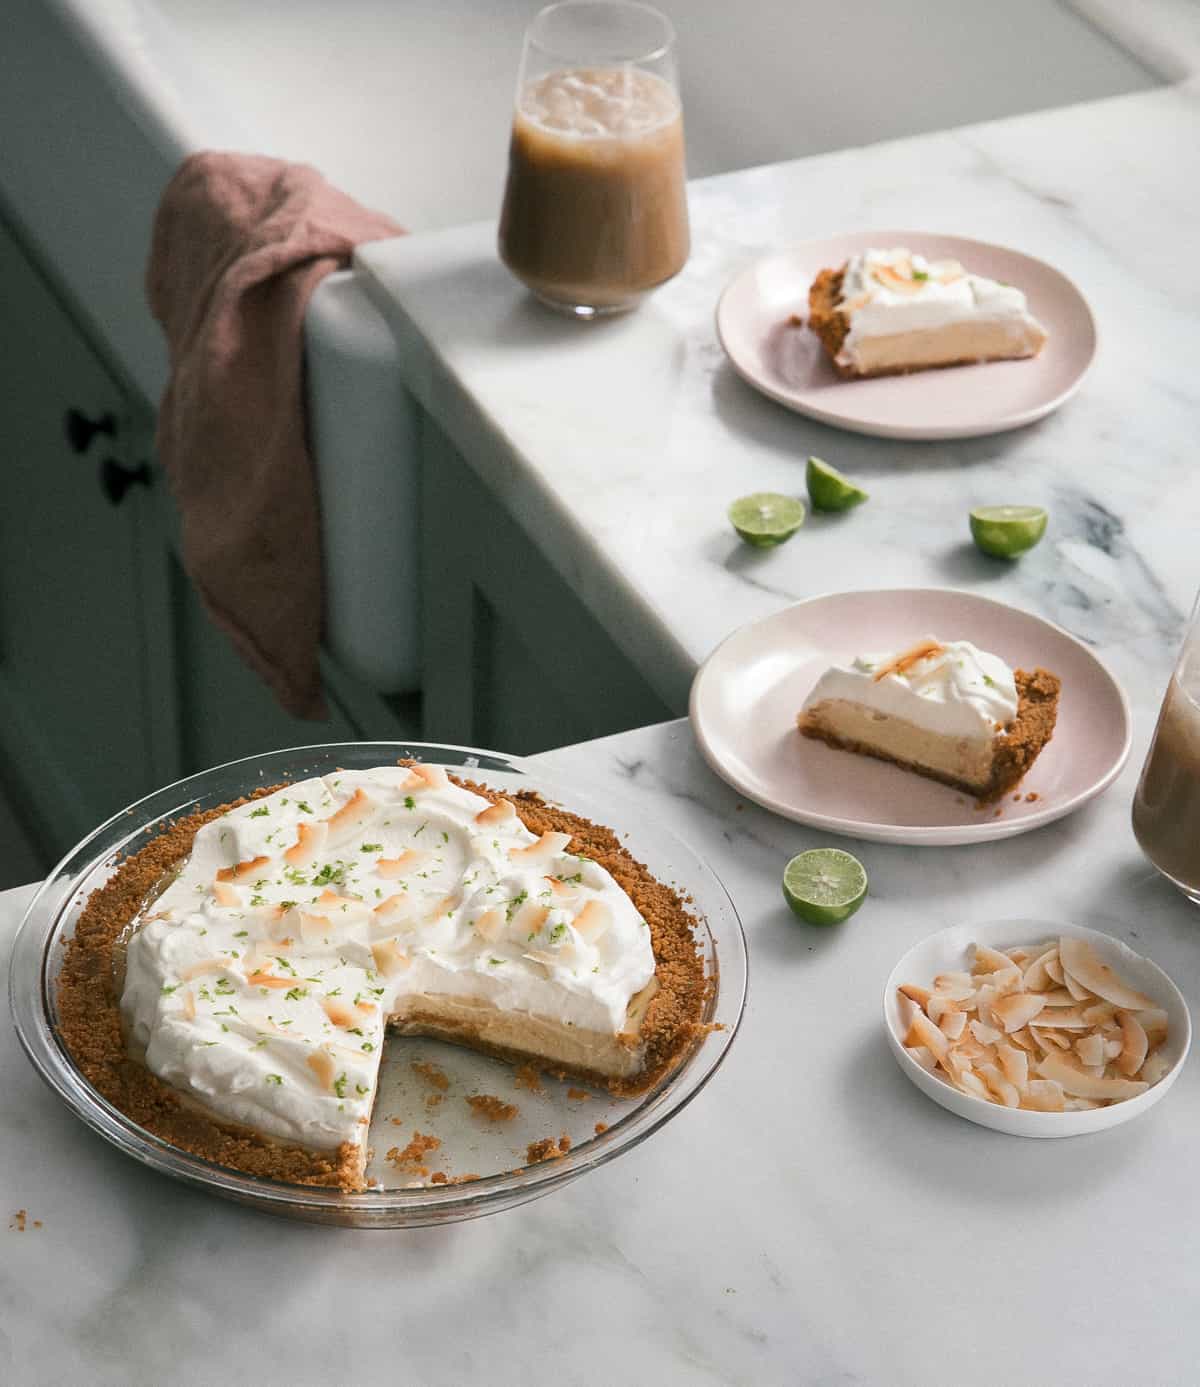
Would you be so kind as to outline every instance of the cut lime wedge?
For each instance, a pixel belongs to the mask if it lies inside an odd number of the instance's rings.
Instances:
[[[727,514],[738,535],[746,542],[757,547],[770,547],[781,543],[792,536],[803,524],[806,512],[805,504],[796,498],[776,493],[765,492],[752,494],[738,499],[729,506]]]
[[[983,506],[970,510],[970,530],[976,546],[989,556],[1010,558],[1018,556],[1035,546],[1045,533],[1048,517],[1046,509],[1036,506]]]
[[[816,925],[833,925],[846,920],[858,910],[867,894],[868,878],[862,864],[852,855],[840,849],[816,848],[799,854],[788,863],[783,876],[783,895],[793,912],[808,923]]]
[[[809,497],[814,509],[819,511],[838,512],[847,510],[867,500],[868,494],[836,469],[816,457],[809,457],[806,470],[806,481]]]

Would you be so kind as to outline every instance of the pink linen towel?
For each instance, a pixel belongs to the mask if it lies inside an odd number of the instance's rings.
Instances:
[[[156,446],[181,514],[183,563],[209,614],[291,715],[315,719],[327,716],[318,663],[323,601],[318,499],[304,416],[302,326],[311,292],[329,272],[347,265],[356,244],[403,234],[402,228],[334,188],[313,168],[262,156],[207,151],[187,158],[164,191],[155,220],[146,284],[149,305],[167,338],[171,372],[158,417]]]

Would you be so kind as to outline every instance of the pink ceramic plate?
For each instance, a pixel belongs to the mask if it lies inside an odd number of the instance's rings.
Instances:
[[[1097,340],[1094,321],[1086,301],[1071,281],[1044,262],[1013,250],[965,238],[899,230],[879,230],[812,241],[757,262],[734,279],[724,292],[717,308],[717,335],[736,370],[750,384],[795,411],[848,430],[883,437],[914,439],[964,438],[1012,429],[1044,417],[1076,391],[1095,356]],[[856,251],[904,246],[932,258],[955,258],[973,271],[1017,286],[1026,293],[1031,310],[1047,329],[1049,340],[1038,357],[1027,361],[990,363],[859,381],[838,378],[813,332],[788,324],[790,314],[807,315],[807,291],[819,269],[839,266]]]
[[[950,845],[1013,836],[1065,816],[1108,788],[1121,769],[1130,749],[1130,716],[1125,696],[1111,674],[1087,648],[1054,624],[986,597],[944,589],[898,589],[829,594],[800,603],[737,630],[718,647],[698,672],[691,692],[690,719],[701,750],[714,770],[749,798],[782,816],[832,832],[870,840],[925,845]],[[830,748],[799,735],[794,719],[817,678],[830,665],[860,653],[895,650],[930,633],[946,640],[967,639],[1017,668],[1043,667],[1060,676],[1062,691],[1055,734],[1020,787],[1020,801],[1009,795],[1000,804],[980,811],[969,796],[879,761]]]

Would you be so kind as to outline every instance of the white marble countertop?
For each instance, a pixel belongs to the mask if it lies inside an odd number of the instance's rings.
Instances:
[[[363,247],[358,259],[398,340],[405,383],[670,706],[682,712],[696,666],[726,633],[809,594],[875,586],[947,586],[979,590],[1047,616],[1102,650],[1143,716],[1152,713],[1200,573],[1194,542],[1200,475],[1195,465],[1196,355],[1200,283],[1192,264],[1200,175],[1200,78],[1173,87],[700,180],[690,186],[694,249],[686,270],[626,318],[590,324],[566,321],[535,304],[498,261],[490,223]],[[957,443],[901,443],[846,434],[795,415],[756,394],[733,373],[716,340],[712,313],[723,285],[755,258],[814,236],[873,227],[926,227],[1012,245],[1052,262],[1075,280],[1093,306],[1102,339],[1098,360],[1078,395],[1050,419],[1016,432]],[[760,489],[804,494],[804,458],[815,453],[865,482],[872,500],[844,517],[811,516],[798,536],[776,550],[755,552],[739,542],[724,517],[730,499]],[[966,527],[970,505],[1011,502],[1045,504],[1051,517],[1047,539],[1018,564],[996,563],[973,550]]]
[[[800,1387],[832,1384],[1141,1387],[1195,1383],[1200,1331],[1190,1310],[1195,1267],[1190,1231],[1200,1214],[1194,1155],[1200,1147],[1200,1067],[1190,1064],[1167,1099],[1139,1121],[1096,1136],[1046,1143],[1000,1136],[943,1112],[903,1079],[884,1044],[879,997],[890,967],[915,940],[954,922],[1028,915],[1080,921],[1122,936],[1163,964],[1200,1008],[1200,939],[1195,912],[1141,860],[1128,829],[1128,784],[1072,818],[1013,841],[941,851],[860,845],[873,893],[848,925],[823,932],[795,922],[778,892],[783,862],[820,837],[739,802],[700,762],[685,723],[671,723],[544,755],[547,772],[605,788],[662,817],[715,867],[740,910],[750,947],[750,998],[742,1029],[723,1067],[695,1102],[639,1149],[534,1204],[460,1226],[391,1233],[332,1230],[274,1220],[151,1175],[86,1131],[34,1075],[6,1022],[0,1029],[0,1380],[18,1387],[85,1382],[133,1387],[252,1382],[274,1387],[398,1381],[429,1387],[507,1386],[536,1380],[591,1387],[619,1382]],[[29,892],[0,896],[0,956]],[[23,1234],[10,1221],[19,1208],[28,1211]]]

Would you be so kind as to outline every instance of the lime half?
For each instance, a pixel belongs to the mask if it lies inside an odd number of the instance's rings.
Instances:
[[[746,542],[757,547],[769,547],[782,543],[793,535],[803,524],[806,512],[805,504],[796,498],[776,493],[765,492],[748,495],[733,502],[728,509],[728,517],[739,536]]]
[[[845,511],[867,500],[868,494],[836,469],[816,457],[809,457],[806,470],[806,481],[809,497],[814,509],[819,511],[836,512]]]
[[[1010,558],[1018,556],[1035,546],[1045,533],[1048,518],[1047,511],[1043,507],[1002,505],[978,507],[970,510],[970,530],[976,546],[989,556]]]
[[[783,876],[783,894],[793,912],[808,923],[816,925],[833,925],[846,920],[858,910],[867,894],[868,878],[862,864],[850,853],[834,848],[817,848],[799,854],[788,863]]]

